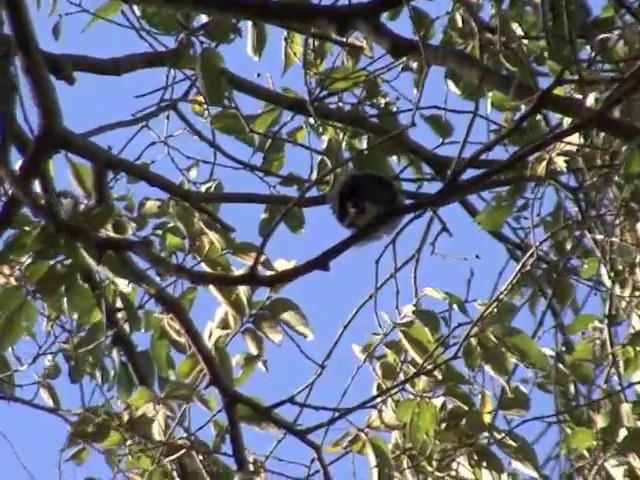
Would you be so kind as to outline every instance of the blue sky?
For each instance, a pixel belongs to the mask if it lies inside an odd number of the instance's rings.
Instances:
[[[330,273],[314,273],[285,288],[282,294],[296,301],[306,313],[317,338],[310,342],[298,339],[307,354],[317,360],[323,358],[345,321],[375,287],[375,261],[385,245],[383,241],[352,250],[334,262]],[[55,478],[60,467],[65,480],[90,476],[109,478],[108,471],[95,453],[83,468],[59,464],[59,455],[66,433],[60,421],[22,406],[0,404],[0,452],[5,476],[16,480],[31,478],[23,464],[36,479]],[[437,255],[425,254],[420,264],[418,288],[433,287],[464,296],[470,270],[475,272],[470,298],[486,300],[504,261],[504,251],[463,212],[455,205],[440,211],[454,235],[440,240]],[[78,74],[75,87],[56,82],[67,125],[78,132],[121,119],[150,103],[150,98],[134,99],[138,95],[163,85],[164,72],[158,69],[117,78]],[[56,43],[50,32],[54,20],[41,13],[34,16],[42,47],[55,52],[80,53],[102,57],[116,56],[148,49],[135,35],[100,23],[85,33],[80,33],[87,17],[72,17],[64,19],[61,39]],[[373,302],[368,302],[355,317],[310,399],[311,403],[334,406],[358,365],[351,344],[363,345],[378,328]],[[267,402],[280,399],[306,383],[315,370],[286,339],[282,346],[267,345],[269,373],[257,372],[242,390]],[[346,232],[337,225],[326,207],[307,210],[305,232],[296,236],[282,228],[270,243],[267,252],[271,258],[304,261],[346,236]],[[282,67],[279,38],[273,34],[262,62],[254,62],[246,52],[245,43],[240,42],[223,50],[227,66],[235,72],[258,82],[265,82],[265,75],[255,78],[258,73],[271,73],[279,87],[286,85],[301,86],[292,70],[282,81],[279,76]],[[248,206],[223,206],[221,215],[238,229],[237,238],[258,242],[257,230],[261,209]],[[220,175],[227,191],[264,191],[264,186],[243,172],[223,170]],[[341,405],[347,407],[371,393],[371,378],[369,368],[361,368]],[[399,260],[403,259],[412,252],[424,229],[427,217],[423,217],[404,233],[398,243]],[[428,81],[423,104],[443,104],[442,69],[435,68]],[[191,313],[201,327],[213,318],[217,303],[204,291]],[[392,284],[383,289],[377,304],[378,311],[396,319],[396,295]],[[246,429],[246,444],[264,453],[278,436]],[[410,267],[399,275],[398,305],[402,306],[413,302]],[[183,137],[176,143],[195,156],[209,159],[212,153],[194,139]],[[308,172],[309,156],[302,153],[299,159],[288,156],[285,171]],[[311,453],[294,441],[288,441],[280,456],[309,458]],[[98,138],[101,144],[118,150],[127,137],[120,132]],[[411,134],[432,149],[438,145],[438,138],[422,127]],[[152,138],[144,132],[124,154],[139,151]],[[55,159],[57,177],[64,183],[68,174],[62,158]],[[467,123],[452,116],[457,138],[461,138]],[[73,391],[63,386],[64,374],[56,384],[64,398],[73,398]],[[388,275],[391,256],[388,251],[383,258],[381,276]],[[448,2],[428,3],[430,12],[435,16]],[[226,147],[243,159],[247,159],[245,151],[230,142]],[[410,83],[404,78],[395,85],[410,96]],[[342,433],[345,423],[327,435],[334,440]],[[450,97],[448,107],[470,108]],[[308,413],[304,418],[310,422],[323,417]],[[438,150],[449,155],[457,153],[455,147]],[[161,150],[153,149],[150,156],[160,159]],[[155,167],[159,173],[166,172],[160,160]],[[446,306],[432,302],[430,308],[441,309]],[[241,344],[234,344],[234,352],[241,351]],[[346,462],[342,468],[352,478]],[[161,132],[162,122],[153,124]],[[363,470],[356,478],[366,478]],[[526,317],[518,320],[526,326]]]

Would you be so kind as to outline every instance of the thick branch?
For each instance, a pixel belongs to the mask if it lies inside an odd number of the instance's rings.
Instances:
[[[248,20],[253,20],[283,27],[298,25],[323,29],[333,28],[342,32],[353,28],[354,23],[359,20],[374,19],[387,12],[403,5],[404,0],[372,0],[365,2],[346,5],[323,5],[293,1],[246,0],[123,0],[125,4],[155,7],[177,11],[190,11],[195,13],[222,14]]]
[[[234,73],[222,67],[221,71],[225,76],[230,87],[238,92],[280,107],[290,112],[308,117],[344,124],[388,139],[387,143],[392,147],[413,154],[436,172],[446,172],[455,160],[453,157],[438,154],[426,148],[403,131],[395,131],[355,111],[350,111],[316,102],[311,109],[306,98],[295,98],[270,89]],[[182,56],[181,49],[175,48],[167,51],[137,53],[123,56],[103,59],[81,55],[43,53],[53,74],[58,71],[87,72],[102,75],[111,75],[118,76],[147,68],[168,67],[179,68]],[[469,164],[469,167],[478,169],[494,167],[499,161],[483,159]]]
[[[34,100],[40,115],[41,124],[40,129],[44,126],[53,129],[62,124],[62,113],[54,86],[43,58],[33,26],[24,0],[6,0],[6,11],[14,36],[16,45],[21,55],[25,72],[34,93]]]
[[[40,122],[37,135],[29,153],[22,163],[19,170],[19,176],[22,182],[29,184],[39,175],[47,161],[52,157],[56,147],[56,134],[62,125],[63,118],[56,92],[43,59],[28,11],[23,0],[6,0],[6,13],[11,25],[17,47],[21,55],[25,72],[34,94],[34,100],[40,116]],[[8,228],[23,205],[17,196],[13,193],[5,203],[0,213],[0,233]],[[10,167],[5,165],[5,169]]]
[[[511,75],[497,72],[474,57],[462,51],[434,45],[397,34],[381,21],[372,22],[361,22],[358,26],[359,30],[378,44],[396,59],[401,59],[409,56],[420,59],[429,65],[436,65],[451,69],[466,77],[478,79],[487,91],[496,90],[517,100],[524,101],[533,100],[541,91]],[[614,137],[629,141],[636,141],[640,136],[640,126],[606,115],[599,115],[597,109],[590,108],[576,98],[554,94],[549,94],[540,99],[541,107],[570,118],[580,120],[588,117],[597,116],[594,127]]]

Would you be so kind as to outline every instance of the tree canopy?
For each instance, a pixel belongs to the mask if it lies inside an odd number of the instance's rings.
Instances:
[[[640,478],[640,323],[636,298],[640,284],[640,9],[630,0],[499,0],[312,2],[293,0],[107,0],[102,2],[0,0],[0,272],[0,403],[18,408],[25,425],[35,412],[55,419],[66,440],[55,446],[63,462],[92,479],[109,470],[118,478],[179,479],[291,478],[336,479]],[[345,171],[371,171],[394,178],[406,197],[401,226],[391,235],[361,250],[356,247],[368,231],[351,233],[333,226],[325,194]]]

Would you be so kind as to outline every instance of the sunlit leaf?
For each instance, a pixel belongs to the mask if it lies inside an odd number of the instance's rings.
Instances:
[[[281,297],[277,297],[268,302],[263,308],[274,318],[279,318],[281,322],[298,334],[302,336],[307,340],[312,340],[314,336],[304,313],[296,303],[287,298]]]
[[[504,341],[508,347],[509,351],[514,354],[515,358],[526,365],[541,370],[546,370],[550,365],[549,360],[534,340],[525,333],[516,327],[501,325],[491,329],[496,336],[496,338]]]
[[[287,31],[284,38],[283,45],[283,74],[285,73],[294,65],[302,62],[303,48],[303,36],[297,32]]]
[[[585,259],[581,272],[581,277],[584,279],[589,279],[593,277],[598,271],[600,263],[598,259],[594,257],[589,258]]]
[[[222,110],[211,116],[211,124],[212,128],[230,136],[237,138],[245,136],[249,131],[248,127],[240,114],[234,110]]]
[[[215,49],[207,47],[201,50],[197,64],[196,71],[200,84],[208,105],[217,106],[223,105],[229,89],[226,77],[224,73],[224,57]]]
[[[393,466],[388,448],[385,442],[379,437],[374,436],[367,439],[366,446],[367,457],[371,467],[371,477],[379,480],[391,480],[393,477]]]
[[[482,334],[478,336],[478,345],[480,350],[481,358],[485,367],[489,367],[494,374],[500,377],[506,377],[510,374],[513,363],[509,355],[505,352],[504,348],[499,346],[489,335]]]
[[[243,338],[247,347],[248,351],[253,355],[262,357],[265,352],[264,343],[264,339],[258,332],[258,331],[252,328],[245,328],[240,332]]]
[[[149,403],[154,401],[154,394],[151,390],[144,386],[138,386],[133,393],[127,400],[126,402],[135,408],[139,408]]]
[[[187,379],[192,377],[192,376],[201,365],[198,356],[193,352],[185,357],[179,364],[176,372],[179,379]]]
[[[259,60],[262,56],[268,39],[266,26],[263,22],[248,21],[248,42],[247,47],[249,55],[255,60]]]
[[[583,451],[595,446],[596,442],[596,432],[592,429],[580,427],[573,428],[566,437],[565,441],[568,447],[572,450]]]
[[[575,334],[579,334],[585,331],[591,326],[596,326],[601,324],[600,319],[597,315],[591,314],[582,314],[575,317],[573,321],[567,326],[567,333],[574,335]]]
[[[94,10],[91,18],[87,24],[82,30],[83,33],[89,29],[92,26],[99,21],[109,19],[114,17],[119,13],[123,6],[123,2],[120,0],[107,0],[101,4],[98,8]]]
[[[329,68],[323,71],[320,78],[320,87],[330,92],[339,92],[351,89],[355,87],[363,84],[369,75],[368,71],[362,70],[355,70],[347,66]]]
[[[480,226],[482,228],[490,232],[500,231],[511,214],[513,210],[514,204],[503,202],[491,203],[482,210],[476,217],[476,221]]]
[[[65,459],[66,462],[73,462],[74,464],[79,466],[84,464],[88,458],[90,453],[90,448],[86,445],[82,445],[73,449]]]
[[[194,15],[189,12],[176,11],[172,9],[168,9],[159,7],[140,7],[139,11],[140,17],[149,27],[165,34],[177,34],[189,27],[193,21]]]
[[[67,156],[67,162],[71,171],[71,175],[74,185],[85,195],[89,198],[94,198],[94,183],[93,172],[89,166],[70,160]]]

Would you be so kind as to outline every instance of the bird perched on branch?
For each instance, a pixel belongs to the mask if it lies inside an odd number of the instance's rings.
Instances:
[[[353,231],[358,231],[372,223],[379,222],[376,229],[358,244],[366,244],[379,239],[390,234],[397,228],[401,221],[401,217],[389,219],[385,218],[390,212],[399,208],[404,204],[404,198],[398,186],[389,177],[373,172],[351,172],[338,179],[327,195],[328,200],[334,216],[342,226]]]

